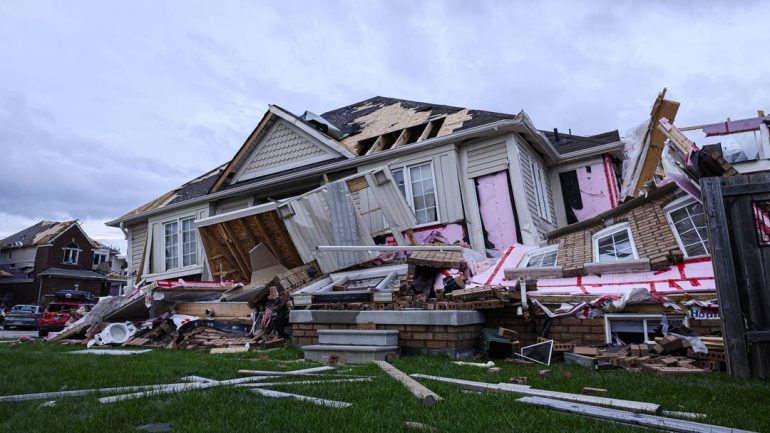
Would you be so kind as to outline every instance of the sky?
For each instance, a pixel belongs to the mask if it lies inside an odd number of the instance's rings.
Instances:
[[[272,102],[300,115],[306,110],[320,113],[378,95],[509,113],[525,110],[540,129],[592,134],[617,129],[622,133],[646,120],[657,93],[667,86],[669,98],[682,102],[675,124],[683,126],[756,116],[757,109],[769,110],[770,86],[765,85],[770,66],[765,43],[766,9],[762,2],[498,1],[209,1],[2,1],[0,10],[0,239],[42,220],[79,219],[88,233],[99,241],[125,249],[124,234],[103,224],[230,159]]]

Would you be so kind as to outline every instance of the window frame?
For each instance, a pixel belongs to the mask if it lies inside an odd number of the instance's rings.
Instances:
[[[79,265],[79,255],[82,250],[76,242],[71,242],[61,249],[63,250],[62,264],[75,265]],[[68,252],[70,255],[70,261],[67,260]],[[74,252],[74,259],[72,259],[72,255]],[[71,245],[75,245],[74,249]]]
[[[608,344],[613,344],[612,339],[611,325],[610,323],[612,319],[626,320],[631,319],[639,319],[643,321],[643,331],[647,339],[649,336],[649,331],[647,321],[653,319],[660,321],[661,318],[665,316],[668,318],[682,318],[684,326],[689,326],[689,317],[686,315],[681,316],[666,314],[639,314],[620,313],[616,314],[604,314],[604,320],[605,342]],[[646,341],[646,343],[654,343],[654,338],[653,341]]]
[[[395,166],[390,167],[390,172],[397,190],[401,192],[397,180],[395,176],[395,172],[400,171],[402,172],[404,184],[404,198],[416,217],[416,212],[414,202],[414,197],[412,189],[412,182],[410,169],[412,168],[429,165],[433,184],[433,195],[435,204],[436,216],[436,220],[417,224],[415,228],[431,226],[441,223],[441,214],[437,188],[438,188],[433,161],[429,160],[420,162]]]
[[[705,238],[703,237],[696,227],[695,230],[701,240],[706,253],[701,255],[689,255],[671,214],[675,212],[698,202],[694,198],[687,196],[681,197],[671,202],[664,207],[663,210],[670,228],[685,258],[702,257],[711,256],[711,246],[707,233]],[[704,211],[704,219],[705,217],[705,209]],[[702,203],[699,204],[703,207]]]
[[[199,236],[195,225],[196,215],[186,215],[161,221],[161,237],[162,241],[161,245],[163,270],[162,272],[176,271],[200,266],[199,262],[201,258]],[[192,220],[192,230],[195,234],[195,263],[184,265],[183,221]],[[176,224],[176,229],[175,233],[176,239],[176,266],[170,267],[168,266],[167,245],[167,239],[166,226],[170,224]]]
[[[555,244],[529,251],[525,255],[518,268],[525,268],[540,269],[545,268],[556,267],[558,262],[558,246],[559,245]],[[547,266],[529,267],[528,265],[532,258],[541,255],[545,255],[550,253],[556,250],[556,259],[553,266]]]
[[[593,261],[596,263],[614,263],[632,260],[639,260],[639,256],[638,252],[630,225],[627,221],[620,223],[614,224],[599,231],[592,236],[592,241]],[[628,259],[617,259],[610,261],[605,261],[603,262],[599,260],[599,239],[607,237],[626,230],[627,232],[633,255],[633,257]]]
[[[94,266],[98,266],[103,263],[109,261],[109,253],[105,252],[98,251],[94,251],[93,258],[93,264]],[[97,263],[96,261],[97,257],[103,257],[103,260],[102,260]]]

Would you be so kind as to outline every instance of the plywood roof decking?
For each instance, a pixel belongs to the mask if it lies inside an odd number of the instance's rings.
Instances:
[[[209,266],[214,277],[239,282],[246,282],[250,281],[252,271],[249,258],[249,251],[259,243],[263,243],[278,260],[281,264],[290,269],[303,264],[299,254],[294,246],[283,222],[274,210],[198,228],[208,257]]]
[[[36,246],[50,241],[73,225],[77,223],[76,220],[61,222],[41,221],[0,241],[0,247],[4,248],[16,244],[22,247]]]

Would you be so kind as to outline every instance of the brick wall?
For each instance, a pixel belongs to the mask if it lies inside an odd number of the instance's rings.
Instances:
[[[707,336],[721,333],[721,320],[701,320],[689,319],[689,328],[693,330],[702,336]]]
[[[628,211],[614,216],[613,224],[624,222],[628,222],[640,258],[649,259],[651,267],[655,270],[663,268],[681,259],[683,255],[671,230],[662,208],[668,203],[674,199],[674,194],[670,193],[642,204]],[[604,224],[598,223],[594,225],[578,231],[566,234],[558,238],[551,239],[550,243],[559,245],[559,252],[557,265],[562,267],[565,276],[585,275],[584,264],[593,261],[592,235],[604,228]]]
[[[605,343],[604,319],[557,318],[552,320],[547,337],[560,342],[567,342],[579,339],[583,345],[601,345]],[[545,325],[545,316],[539,315],[529,321],[520,316],[516,316],[513,308],[506,307],[505,309],[485,312],[487,319],[486,327],[493,328],[502,327],[513,330],[519,333],[519,340],[522,345],[534,344],[541,335]]]
[[[478,325],[448,326],[416,325],[376,325],[376,330],[399,330],[399,347],[408,351],[455,351],[471,349],[477,347],[482,326]],[[318,330],[329,329],[361,329],[355,324],[308,324],[294,323],[292,327],[292,343],[299,346],[318,344]]]

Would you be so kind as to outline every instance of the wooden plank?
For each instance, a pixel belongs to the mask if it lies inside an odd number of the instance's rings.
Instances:
[[[433,406],[438,401],[443,400],[440,396],[421,384],[398,369],[389,363],[385,361],[374,360],[373,362],[392,378],[400,382],[416,397],[426,406]]]
[[[498,392],[506,392],[522,394],[532,396],[536,396],[595,404],[640,412],[655,413],[661,408],[658,404],[626,400],[589,396],[585,395],[536,389],[523,385],[515,385],[503,383],[494,384],[442,377],[420,374],[411,374],[412,377],[429,379],[447,383],[455,384],[467,389]]]
[[[675,118],[680,104],[677,102],[664,99],[665,89],[656,100],[651,113],[651,121],[649,133],[649,142],[639,174],[637,181],[632,193],[633,196],[638,195],[645,183],[652,179],[655,172],[658,166],[665,142],[665,135],[657,128],[660,118],[667,118],[672,124]]]
[[[238,269],[237,262],[231,252],[222,245],[214,234],[209,232],[209,227],[201,227],[199,230],[205,246],[207,243],[210,247],[209,249],[216,251],[225,257],[226,262],[232,266],[236,266],[235,271],[239,273],[236,278],[240,277],[242,281],[247,281],[250,275],[244,280],[244,275],[242,270]],[[210,266],[213,272],[216,270],[215,264],[210,259]]]
[[[749,431],[699,423],[653,415],[633,413],[621,410],[598,407],[590,405],[537,397],[527,397],[517,398],[517,402],[546,407],[559,411],[573,413],[595,418],[614,421],[626,424],[642,426],[666,431],[688,433],[750,433]]]
[[[700,180],[701,190],[707,225],[709,230],[708,235],[713,259],[712,264],[714,271],[720,310],[722,333],[726,341],[725,351],[727,355],[727,368],[729,373],[736,377],[749,378],[751,375],[744,332],[743,316],[738,293],[735,289],[737,285],[728,222],[721,191],[721,183],[720,178],[705,178]]]
[[[302,401],[307,401],[318,405],[337,408],[342,408],[352,406],[352,404],[350,403],[324,399],[313,397],[290,393],[257,388],[253,388],[251,391],[267,397],[280,398],[290,398]]]
[[[165,388],[171,385],[185,385],[185,383],[178,383],[176,384],[169,384],[147,385],[119,387],[111,387],[75,390],[50,392],[27,394],[23,394],[0,396],[0,402],[15,402],[55,398],[80,396],[97,393],[105,394],[109,393],[154,390]]]
[[[236,386],[241,387],[266,387],[292,385],[310,385],[315,384],[338,383],[370,382],[373,379],[369,377],[356,377],[352,378],[323,380],[308,380],[296,381],[274,382],[262,383],[264,382],[242,384]],[[286,362],[285,360],[280,362]]]
[[[239,266],[244,274],[244,281],[250,281],[251,273],[251,267],[250,260],[248,256],[248,252],[244,252],[241,247],[242,243],[229,226],[229,222],[223,222],[218,225],[222,234],[225,244],[231,251],[238,262]],[[249,250],[256,245],[252,245]]]

